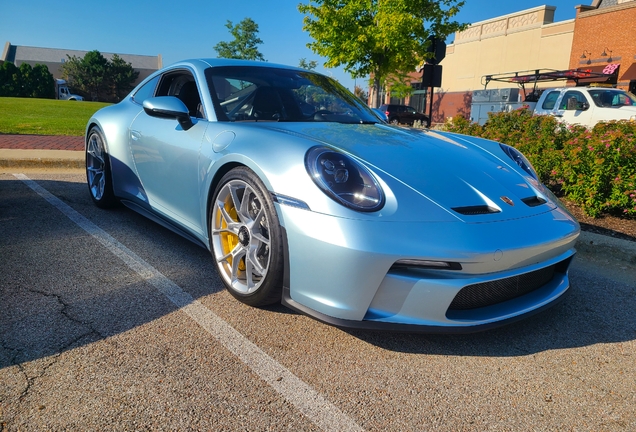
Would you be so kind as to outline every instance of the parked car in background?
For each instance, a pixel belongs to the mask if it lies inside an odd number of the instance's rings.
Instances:
[[[591,128],[600,121],[621,120],[629,120],[636,121],[636,96],[621,89],[598,87],[566,87],[548,89],[543,92],[534,109],[534,113],[538,115],[551,115],[568,124],[579,124]]]
[[[418,112],[412,107],[406,105],[388,104],[384,104],[379,107],[380,111],[384,112],[388,119],[388,122],[392,124],[402,124],[413,125],[415,121],[419,121],[428,128],[430,125],[430,121],[428,116]]]

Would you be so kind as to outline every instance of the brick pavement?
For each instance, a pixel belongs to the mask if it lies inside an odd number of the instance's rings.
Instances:
[[[59,150],[84,151],[84,137],[80,136],[59,136],[37,135],[14,135],[0,134],[0,149],[29,150]]]

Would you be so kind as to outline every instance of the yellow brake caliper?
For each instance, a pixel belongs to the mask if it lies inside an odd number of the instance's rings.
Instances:
[[[233,233],[229,232],[223,232],[221,235],[223,247],[224,256],[230,252],[236,247],[239,242],[238,236]],[[228,197],[225,202],[224,207],[228,214],[234,222],[239,222],[237,211],[232,202],[231,197]],[[245,271],[245,262],[243,257],[238,266],[239,271]],[[227,222],[220,215],[221,219],[221,228],[226,230],[227,226]],[[228,258],[228,264],[232,267],[232,258],[230,255]]]

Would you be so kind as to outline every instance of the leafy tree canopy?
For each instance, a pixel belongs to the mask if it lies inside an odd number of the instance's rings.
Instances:
[[[87,52],[83,58],[75,56],[67,56],[67,60],[62,66],[62,75],[74,89],[85,94],[89,94],[93,100],[99,100],[105,91],[105,82],[107,78],[108,61],[99,51],[95,50]]]
[[[6,61],[0,65],[0,96],[18,96],[20,91],[20,72],[18,68],[11,62]]]
[[[68,56],[68,60],[62,66],[62,76],[69,81],[69,85],[79,92],[89,96],[94,100],[109,100],[118,101],[130,91],[139,74],[132,66],[115,53],[110,61],[104,57],[99,51],[95,50],[86,53],[84,57]]]
[[[55,84],[53,76],[49,71],[47,65],[37,64],[33,67],[31,74],[32,92],[32,96],[38,98],[48,98],[52,99],[55,98]]]
[[[423,60],[434,55],[427,53],[429,36],[435,36],[443,40],[451,33],[464,29],[466,25],[452,20],[464,4],[463,0],[311,0],[306,4],[298,4],[298,10],[305,15],[303,28],[315,41],[308,44],[309,48],[319,55],[328,59],[323,66],[332,68],[341,66],[355,78],[371,76],[376,90],[391,77],[404,82],[408,72],[414,71]]]
[[[133,89],[133,84],[137,79],[139,75],[139,72],[134,70],[131,64],[122,59],[121,57],[114,53],[109,65],[109,77],[113,92],[116,98],[120,100],[128,94]]]
[[[258,36],[259,29],[257,24],[250,18],[246,18],[236,25],[233,25],[232,21],[227,21],[226,26],[235,40],[229,42],[221,41],[212,48],[217,52],[219,58],[223,58],[265,61],[264,57],[258,50],[257,45],[264,43]]]
[[[22,63],[18,69],[12,62],[5,62],[0,65],[0,96],[26,97],[45,98],[55,98],[55,87],[53,77],[46,65],[37,64],[33,67],[27,63]]]

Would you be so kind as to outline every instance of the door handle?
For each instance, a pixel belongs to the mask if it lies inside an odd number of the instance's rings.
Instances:
[[[133,130],[131,130],[130,135],[131,133],[131,138],[136,141],[140,139],[141,137],[141,133],[137,131]]]

